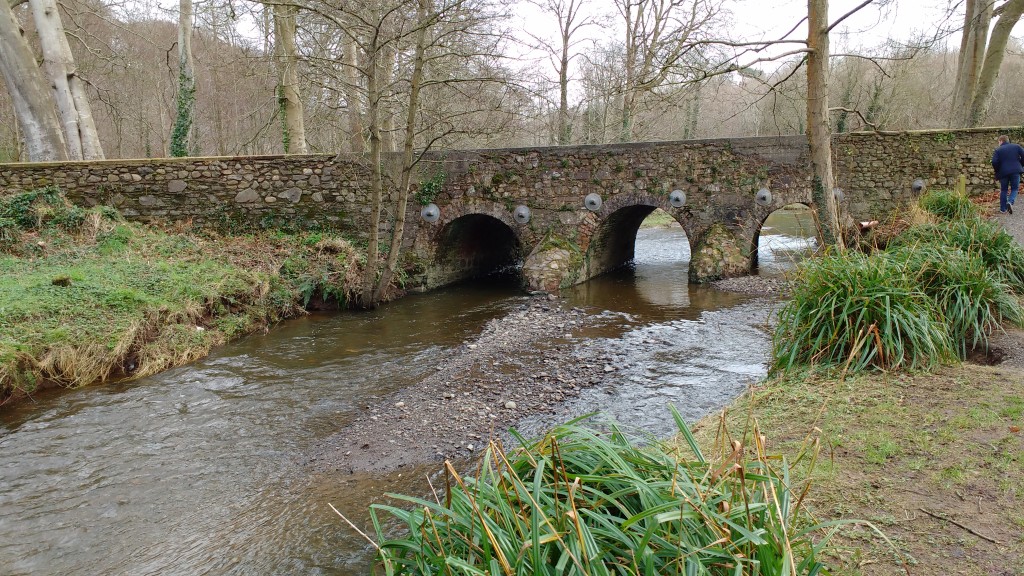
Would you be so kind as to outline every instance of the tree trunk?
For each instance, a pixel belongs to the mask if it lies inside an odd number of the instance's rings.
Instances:
[[[381,124],[383,149],[388,152],[396,152],[398,139],[395,124],[396,112],[390,104],[386,96],[393,93],[393,83],[398,62],[397,59],[398,55],[394,43],[390,43],[383,48],[384,56],[380,74],[379,88],[384,106]]]
[[[980,126],[985,122],[991,101],[995,83],[1004,57],[1006,48],[1012,29],[1024,14],[1024,0],[1009,0],[1002,8],[1001,12],[993,28],[985,54],[984,63],[977,77],[977,86],[973,97],[965,126],[970,127]]]
[[[402,166],[398,191],[399,196],[396,211],[396,220],[392,230],[392,238],[386,266],[379,279],[373,297],[374,304],[381,301],[397,269],[404,237],[409,194],[414,163],[413,147],[417,130],[416,121],[419,108],[419,95],[422,84],[428,26],[428,16],[431,0],[418,0],[417,9],[417,23],[419,27],[416,32],[413,73],[411,78],[402,154]]]
[[[0,72],[11,96],[18,123],[24,136],[27,159],[31,162],[68,160],[59,122],[53,108],[49,89],[29,46],[22,34],[20,27],[8,2],[3,1],[0,10]]]
[[[571,141],[571,127],[568,106],[568,87],[569,52],[575,17],[579,7],[570,1],[564,16],[559,13],[561,27],[561,38],[562,42],[558,70],[560,95],[558,117],[558,145],[569,145]]]
[[[830,123],[828,113],[829,42],[828,27],[828,0],[808,0],[808,13],[807,104],[807,132],[812,168],[812,198],[816,207],[822,241],[826,244],[834,244],[842,249],[843,244],[836,199],[833,194],[834,180],[832,171]]]
[[[991,0],[966,0],[965,22],[957,66],[957,73],[954,88],[954,94],[950,117],[951,125],[957,127],[966,127],[969,123],[970,109],[976,93],[979,78],[983,65],[988,35],[993,9]]]
[[[178,39],[179,53],[179,76],[177,100],[176,107],[177,113],[171,139],[171,155],[177,157],[188,156],[194,147],[194,119],[195,85],[192,50],[191,43],[193,12],[192,0],[180,0],[179,7]]]
[[[285,4],[273,4],[273,12],[275,39],[275,49],[279,81],[278,94],[280,111],[283,115],[284,134],[283,134],[284,153],[303,154],[307,153],[303,106],[300,96],[297,70],[298,62],[296,42],[295,43],[297,6]]]
[[[354,39],[343,33],[342,37],[343,47],[345,94],[347,105],[347,113],[349,133],[349,146],[351,153],[363,154],[366,150],[363,134],[362,114],[359,95],[359,74],[357,48]]]
[[[381,51],[376,42],[377,35],[375,34],[370,46],[366,67],[369,144],[371,175],[371,200],[370,227],[366,261],[359,303],[362,308],[372,308],[375,304],[373,298],[375,291],[378,266],[380,236],[379,231],[383,189],[383,176],[381,163],[382,147],[380,128],[380,91],[378,86]]]
[[[55,0],[29,0],[43,55],[43,67],[53,91],[58,113],[62,126],[69,159],[78,160],[102,159],[104,155],[100,143],[83,82],[78,74]]]

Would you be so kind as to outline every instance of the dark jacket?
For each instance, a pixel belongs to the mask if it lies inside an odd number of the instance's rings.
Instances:
[[[995,171],[996,178],[1001,179],[1016,174],[1020,174],[1024,173],[1024,148],[1017,144],[1007,142],[997,147],[994,152],[992,159],[992,165]]]

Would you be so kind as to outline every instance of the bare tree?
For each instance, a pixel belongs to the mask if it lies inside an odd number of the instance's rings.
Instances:
[[[635,136],[634,124],[640,98],[671,81],[679,83],[704,76],[709,66],[703,53],[712,45],[710,40],[720,14],[720,5],[710,0],[613,0],[625,26],[621,123],[620,140],[631,141]]]
[[[595,22],[586,0],[530,0],[534,5],[554,16],[558,23],[559,33],[557,44],[534,34],[530,34],[537,46],[547,54],[558,77],[559,98],[557,123],[556,142],[561,145],[569,145],[572,140],[572,128],[568,100],[569,70],[571,62],[577,55],[574,51],[579,42],[576,38],[579,31]]]
[[[297,66],[298,62],[296,43],[296,15],[298,8],[292,4],[273,4],[273,13],[276,63],[278,70],[278,94],[279,112],[282,116],[283,134],[282,140],[285,153],[305,154],[307,152],[303,105],[300,95]]]
[[[993,91],[1005,54],[1011,31],[1024,14],[1024,0],[1008,0],[996,8],[993,0],[965,0],[965,18],[957,67],[957,73],[951,112],[951,124],[960,127],[978,126],[985,121],[991,104]]]
[[[43,59],[43,68],[50,83],[63,129],[64,139],[69,158],[75,160],[90,160],[104,157],[84,83],[78,73],[61,19],[56,0],[29,0],[41,46]]]
[[[12,98],[16,117],[26,143],[26,151],[29,162],[67,160],[67,155],[59,123],[53,108],[49,90],[30,48],[23,35],[10,3],[6,0],[0,0],[0,72]]]

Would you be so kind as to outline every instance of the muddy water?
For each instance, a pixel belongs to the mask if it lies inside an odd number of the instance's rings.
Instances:
[[[299,464],[306,449],[345,423],[377,396],[413,383],[431,368],[434,354],[473,336],[486,322],[516,306],[522,298],[513,285],[479,284],[403,300],[368,314],[313,315],[221,348],[203,361],[131,383],[45,395],[0,413],[0,574],[365,574],[370,555],[364,542],[340,523],[325,503],[331,502],[360,519],[367,505],[389,490],[423,493],[425,469],[385,478],[317,478]],[[569,300],[602,315],[601,322],[579,341],[579,353],[615,365],[619,384],[590,391],[564,414],[603,410],[636,428],[666,434],[664,404],[674,401],[692,419],[722,404],[763,373],[768,337],[758,326],[768,315],[767,307],[742,297],[685,284],[686,241],[678,229],[652,229],[639,232],[636,266],[573,290]],[[776,239],[783,244],[803,246],[797,233]],[[779,261],[778,253],[761,255],[761,264]]]

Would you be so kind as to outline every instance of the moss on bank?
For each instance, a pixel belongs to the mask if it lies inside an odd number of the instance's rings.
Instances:
[[[203,357],[213,346],[302,312],[312,302],[344,306],[358,277],[359,257],[346,240],[320,232],[293,234],[265,233],[229,236],[183,228],[165,229],[124,222],[109,208],[86,210],[70,205],[54,190],[44,190],[0,199],[0,404],[23,396],[46,384],[74,387],[118,377],[147,375]]]

